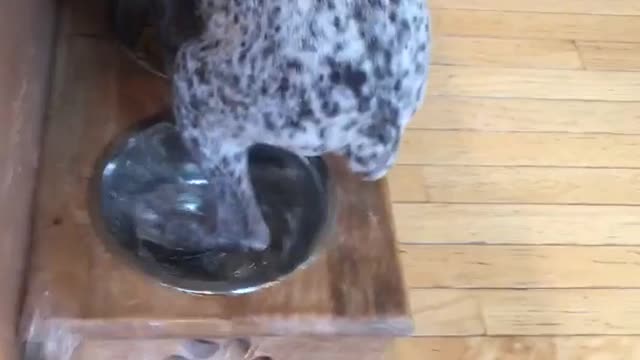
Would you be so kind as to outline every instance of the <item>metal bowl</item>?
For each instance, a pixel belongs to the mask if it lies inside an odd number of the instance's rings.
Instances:
[[[333,229],[333,188],[328,168],[321,157],[303,158],[279,148],[266,145],[257,145],[250,149],[250,171],[258,202],[271,232],[271,244],[265,251],[215,250],[197,250],[185,248],[166,248],[146,239],[139,230],[139,220],[133,210],[142,197],[163,186],[176,189],[180,196],[168,197],[159,202],[167,215],[163,222],[170,222],[174,216],[198,226],[215,218],[215,199],[207,198],[207,187],[213,186],[201,172],[184,145],[174,125],[168,122],[160,122],[143,128],[130,131],[112,143],[98,163],[90,194],[93,223],[110,250],[126,258],[141,270],[157,279],[163,284],[185,292],[200,294],[241,294],[251,292],[276,283],[295,271],[306,266],[322,252]]]

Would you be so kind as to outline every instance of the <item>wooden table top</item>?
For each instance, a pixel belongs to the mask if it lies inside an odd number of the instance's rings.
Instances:
[[[167,82],[144,71],[123,54],[108,34],[89,35],[78,29],[84,23],[74,20],[75,11],[64,11],[57,45],[56,64],[36,203],[33,251],[24,320],[26,325],[36,320],[33,339],[44,339],[57,329],[95,338],[141,337],[181,337],[239,335],[313,334],[402,335],[410,333],[412,327],[397,255],[385,182],[365,183],[350,175],[338,160],[330,162],[338,187],[338,230],[331,249],[311,266],[274,287],[249,295],[234,297],[188,295],[163,286],[107,251],[93,229],[87,207],[87,195],[90,178],[97,159],[111,139],[133,124],[166,109],[169,90]]]

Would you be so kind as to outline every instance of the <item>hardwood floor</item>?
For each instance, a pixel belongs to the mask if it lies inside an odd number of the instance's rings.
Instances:
[[[428,98],[406,134],[398,164],[390,176],[397,231],[416,324],[415,338],[400,340],[388,358],[398,360],[640,360],[640,1],[629,0],[429,0],[433,15],[434,51]]]

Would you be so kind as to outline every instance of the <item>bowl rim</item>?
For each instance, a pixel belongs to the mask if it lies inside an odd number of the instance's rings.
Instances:
[[[247,281],[240,285],[222,281],[210,281],[186,278],[174,275],[162,270],[160,266],[141,260],[131,252],[124,249],[115,236],[108,230],[101,209],[101,197],[104,171],[108,162],[118,154],[135,134],[163,123],[176,127],[166,116],[159,115],[139,122],[117,134],[105,147],[95,162],[89,181],[87,200],[87,205],[92,228],[99,242],[103,244],[107,252],[122,261],[131,269],[136,269],[162,285],[184,293],[196,295],[241,295],[251,293],[277,284],[308,267],[325,254],[336,243],[335,238],[336,233],[338,201],[335,180],[330,162],[325,156],[318,157],[327,168],[327,175],[325,188],[326,198],[326,213],[324,217],[324,221],[319,224],[319,229],[311,242],[309,250],[309,256],[290,270],[279,274],[274,278],[267,281]]]

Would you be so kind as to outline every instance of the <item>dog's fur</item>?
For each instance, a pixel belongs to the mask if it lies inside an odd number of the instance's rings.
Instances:
[[[255,199],[249,177],[247,149],[258,142],[282,147],[303,156],[312,156],[333,152],[345,156],[352,170],[372,181],[385,175],[394,162],[403,130],[421,102],[424,95],[430,45],[429,17],[424,0],[186,0],[194,3],[202,27],[200,34],[179,45],[173,66],[174,108],[179,127],[187,143],[200,158],[204,166],[216,179],[218,198],[236,205],[221,207],[219,236],[250,239],[248,246],[260,248],[268,244],[268,233]],[[161,0],[168,4],[179,0]]]

